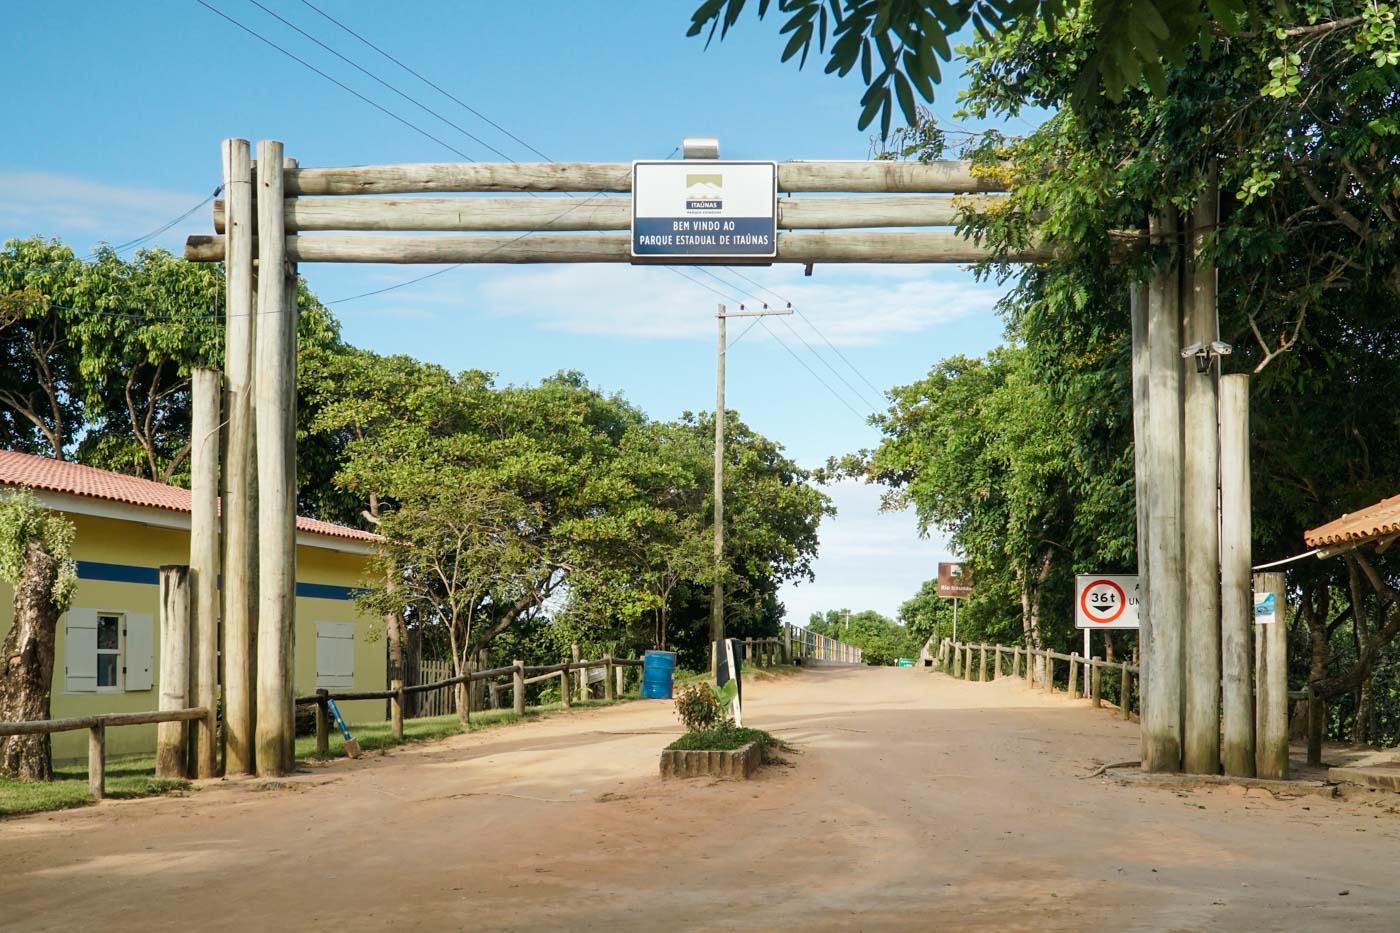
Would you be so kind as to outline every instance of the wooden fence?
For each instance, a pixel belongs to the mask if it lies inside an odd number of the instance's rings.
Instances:
[[[863,664],[863,651],[859,648],[799,626],[784,626],[784,639],[788,656],[799,663],[803,659],[840,663]]]
[[[1067,664],[1066,690],[1070,696],[1088,698],[1096,708],[1109,701],[1104,692],[1105,685],[1112,689],[1114,704],[1124,719],[1130,719],[1140,707],[1133,681],[1141,676],[1139,668],[1124,661],[1106,661],[1096,657],[1085,658],[1075,653],[1065,654],[1046,649],[955,642],[945,638],[940,645],[935,667],[961,679],[972,681],[990,681],[1008,676],[1025,679],[1027,686],[1054,693],[1057,686],[1055,676],[1058,661]],[[1004,661],[1009,657],[1011,670],[1006,671]],[[1035,661],[1042,662],[1039,673]],[[1108,675],[1107,685],[1104,677],[1105,671]]]
[[[328,701],[376,700],[385,699],[391,701],[391,726],[393,738],[400,742],[403,738],[403,712],[408,697],[484,681],[491,689],[493,680],[508,676],[513,697],[513,709],[518,716],[525,713],[526,685],[557,677],[560,681],[562,703],[567,710],[572,704],[573,690],[568,687],[569,673],[576,672],[584,688],[579,691],[581,696],[586,695],[588,670],[602,668],[606,671],[603,681],[604,698],[610,701],[625,690],[625,672],[628,667],[642,667],[643,660],[605,657],[597,660],[578,660],[543,666],[527,666],[518,659],[510,665],[446,678],[433,682],[409,686],[398,682],[396,687],[378,691],[329,691],[322,689],[311,695],[295,697],[296,705],[315,705],[317,755],[323,757],[329,755],[329,718]],[[471,691],[467,690],[469,715],[471,711]]]
[[[105,779],[106,759],[105,734],[107,727],[172,722],[189,722],[203,719],[209,714],[206,707],[192,707],[182,709],[125,713],[114,713],[64,719],[0,723],[0,737],[51,733],[84,729],[89,730],[89,752],[88,771],[90,792],[98,800],[105,798]]]

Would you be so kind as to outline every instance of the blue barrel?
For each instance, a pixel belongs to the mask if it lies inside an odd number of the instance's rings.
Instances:
[[[662,651],[647,651],[644,656],[643,674],[641,696],[645,698],[670,699],[673,694],[673,679],[677,656],[674,652]]]

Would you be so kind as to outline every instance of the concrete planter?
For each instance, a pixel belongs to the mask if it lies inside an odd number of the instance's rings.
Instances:
[[[688,750],[666,749],[661,752],[660,773],[662,778],[707,776],[719,779],[742,780],[750,778],[764,762],[763,746],[757,742],[752,742],[733,750]]]

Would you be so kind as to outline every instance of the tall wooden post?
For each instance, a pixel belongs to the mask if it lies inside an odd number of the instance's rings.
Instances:
[[[512,682],[513,690],[513,709],[516,717],[524,717],[525,708],[524,661],[516,658],[513,662]]]
[[[578,668],[577,685],[580,700],[587,700],[587,689],[586,672],[582,667]],[[576,664],[581,660],[581,651],[578,643],[571,644],[571,661]]]
[[[1151,633],[1150,591],[1150,506],[1148,488],[1151,481],[1151,417],[1148,310],[1149,302],[1149,286],[1144,283],[1133,283],[1130,294],[1131,342],[1137,559],[1137,569],[1139,577],[1139,624],[1138,641],[1141,658],[1147,657]],[[1141,707],[1145,710],[1149,701],[1149,669],[1144,660],[1140,668],[1140,687]],[[1140,755],[1146,759],[1146,726],[1140,730]]]
[[[1148,534],[1151,631],[1143,664],[1149,671],[1149,695],[1141,721],[1144,741],[1143,770],[1158,772],[1178,771],[1181,766],[1184,661],[1182,644],[1185,610],[1183,545],[1180,317],[1180,249],[1175,243],[1178,230],[1177,217],[1169,214],[1152,217],[1150,226],[1154,242],[1171,244],[1172,261],[1157,269],[1148,288],[1148,353],[1152,435],[1148,476],[1149,521]]]
[[[188,566],[168,565],[159,569],[160,595],[160,674],[158,707],[161,711],[183,709],[189,705],[190,611],[190,579]],[[156,777],[160,778],[183,779],[190,776],[186,722],[161,722],[157,727]]]
[[[1256,764],[1257,777],[1269,779],[1288,779],[1289,770],[1287,672],[1287,622],[1285,577],[1283,573],[1267,572],[1254,574],[1254,591],[1256,599],[1271,593],[1274,600],[1274,621],[1269,624],[1255,624],[1255,668],[1257,688],[1256,729],[1257,733]]]
[[[1220,586],[1220,517],[1217,482],[1219,463],[1217,414],[1216,361],[1207,350],[1207,369],[1202,373],[1195,358],[1181,361],[1184,390],[1184,536],[1185,592],[1184,658],[1186,679],[1183,766],[1188,773],[1215,774],[1220,770],[1221,593]],[[1215,230],[1219,195],[1213,184],[1202,191],[1192,216],[1190,278],[1184,298],[1183,340],[1190,346],[1208,347],[1219,339],[1215,267],[1204,258],[1204,240]]]
[[[255,224],[250,152],[247,139],[224,140],[226,212],[226,307],[225,374],[227,430],[222,477],[223,613],[222,684],[224,763],[227,774],[254,772],[255,689],[254,682],[257,551],[257,522],[252,383],[255,334],[253,244]]]
[[[295,597],[296,471],[296,388],[298,365],[299,301],[298,269],[296,263],[286,262],[284,277],[284,300],[285,316],[289,317],[289,334],[284,334],[282,343],[285,386],[284,433],[288,482],[290,491],[287,520],[290,536],[289,588],[287,594],[288,611],[284,623],[284,685],[286,700],[283,710],[284,759],[288,770],[295,769],[295,669],[296,647]],[[283,157],[283,170],[298,168],[298,160]]]
[[[719,305],[717,315],[718,331],[714,457],[713,472],[713,563],[714,579],[712,585],[710,643],[715,647],[725,638],[724,591],[721,570],[724,558],[724,453],[725,441],[725,370],[727,343],[725,305]],[[716,672],[717,658],[712,652],[712,677]]]
[[[219,463],[221,374],[218,370],[199,368],[192,371],[191,478],[190,584],[192,592],[193,623],[190,627],[191,693],[194,704],[208,710],[205,718],[193,723],[191,770],[196,778],[212,778],[218,775],[217,725],[219,610]]]
[[[615,697],[619,699],[625,697],[626,689],[626,677],[627,665],[616,665],[615,670],[615,676],[616,680],[615,689]]]
[[[1223,760],[1225,774],[1240,777],[1255,777],[1254,711],[1251,639],[1252,617],[1251,586],[1251,548],[1252,532],[1249,433],[1249,375],[1240,373],[1220,377],[1219,417],[1222,521],[1221,530],[1221,569]]]
[[[978,680],[985,683],[988,679],[987,647],[984,643],[980,648],[979,669]]]
[[[292,685],[288,677],[294,609],[295,559],[295,448],[294,398],[296,333],[294,309],[287,307],[287,269],[284,212],[276,208],[284,202],[282,143],[264,140],[258,143],[257,202],[265,208],[258,211],[258,318],[256,327],[254,399],[257,455],[258,518],[258,564],[256,766],[258,775],[279,775],[290,771]]]
[[[567,710],[572,708],[572,692],[570,688],[569,678],[567,670],[559,672],[559,687],[561,695],[561,700],[562,708]]]
[[[614,667],[611,655],[605,656],[604,699],[608,701],[614,700],[616,696],[615,689]]]

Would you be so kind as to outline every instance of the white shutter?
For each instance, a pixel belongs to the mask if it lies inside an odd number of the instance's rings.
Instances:
[[[66,613],[64,644],[65,691],[69,693],[96,693],[97,671],[97,610],[72,608]]]
[[[148,614],[128,613],[126,617],[126,632],[124,662],[125,666],[125,688],[126,692],[151,690],[153,686],[154,626],[152,616]]]
[[[354,686],[354,623],[318,622],[316,626],[316,660],[317,666],[316,685],[317,689],[349,688]]]

